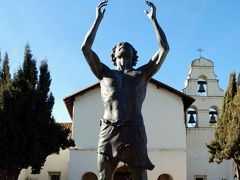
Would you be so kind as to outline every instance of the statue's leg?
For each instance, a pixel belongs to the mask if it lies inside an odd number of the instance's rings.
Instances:
[[[129,166],[129,167],[131,171],[133,180],[147,180],[148,178],[147,177],[147,173],[146,169],[142,168]]]
[[[99,180],[113,180],[113,178],[114,172],[118,164],[118,163],[117,159],[109,159],[101,154],[98,154],[98,164],[99,176]]]

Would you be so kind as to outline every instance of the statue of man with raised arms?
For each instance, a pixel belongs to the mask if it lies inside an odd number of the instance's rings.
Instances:
[[[133,68],[137,61],[137,52],[129,42],[121,42],[113,48],[112,57],[113,64],[117,67],[114,71],[101,62],[96,53],[91,49],[99,26],[104,16],[105,11],[104,7],[107,5],[107,1],[102,1],[96,8],[96,18],[92,26],[86,36],[82,46],[82,50],[87,62],[95,76],[100,80],[101,94],[104,107],[104,112],[100,122],[100,130],[98,148],[98,158],[99,180],[112,180],[115,169],[120,161],[128,165],[131,171],[134,180],[147,180],[146,170],[152,170],[154,166],[149,159],[147,151],[147,139],[142,115],[141,110],[143,102],[145,98],[147,85],[152,76],[158,71],[167,55],[169,48],[167,40],[163,31],[157,21],[156,16],[156,9],[153,3],[146,1],[146,4],[150,7],[151,11],[149,12],[145,10],[146,15],[150,19],[156,34],[156,38],[159,45],[159,48],[148,63],[136,69]]]

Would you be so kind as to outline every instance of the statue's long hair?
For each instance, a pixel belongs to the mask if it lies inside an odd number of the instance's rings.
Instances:
[[[116,66],[116,61],[115,52],[117,45],[124,43],[128,44],[132,49],[133,53],[132,62],[132,66],[135,66],[137,64],[138,58],[137,51],[135,49],[130,43],[126,42],[120,42],[119,44],[115,45],[113,49],[112,48],[112,52],[111,56],[113,64]]]

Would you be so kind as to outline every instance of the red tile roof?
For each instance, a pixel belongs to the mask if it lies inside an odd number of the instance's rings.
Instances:
[[[58,123],[66,129],[69,129],[72,133],[72,123],[71,122],[67,123]]]

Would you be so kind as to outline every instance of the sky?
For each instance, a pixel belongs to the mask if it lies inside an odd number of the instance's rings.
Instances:
[[[41,61],[47,58],[52,80],[51,91],[55,98],[55,102],[53,114],[57,122],[67,122],[71,120],[64,103],[63,98],[94,84],[98,82],[90,70],[80,50],[81,45],[87,32],[91,26],[95,18],[95,9],[101,0],[92,0],[88,1],[78,0],[23,0],[19,1],[15,0],[0,0],[0,48],[2,55],[6,52],[9,53],[11,73],[16,72],[23,62],[23,55],[25,46],[28,42],[31,47],[32,53],[37,62],[38,68]],[[166,35],[170,47],[170,51],[161,68],[154,78],[180,91],[184,88],[184,82],[187,77],[190,65],[193,60],[198,59],[200,55],[197,49],[203,48],[202,56],[213,61],[215,74],[219,80],[220,87],[225,90],[228,83],[229,74],[234,71],[238,73],[240,68],[240,0],[152,0],[157,9],[157,18],[159,23]],[[122,41],[127,41],[131,43],[138,52],[139,59],[137,67],[147,63],[158,48],[153,27],[149,20],[144,13],[144,9],[150,10],[143,0],[109,0],[104,17],[101,23],[94,43],[93,48],[103,63],[112,68],[114,68],[111,62],[111,50],[114,45]]]

